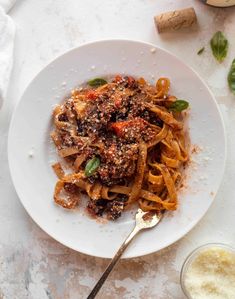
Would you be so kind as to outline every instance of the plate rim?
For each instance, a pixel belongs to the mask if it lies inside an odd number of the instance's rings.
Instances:
[[[18,108],[23,98],[29,87],[37,78],[43,71],[53,63],[60,59],[64,56],[75,50],[92,45],[103,43],[117,43],[115,42],[121,43],[123,42],[141,44],[146,45],[164,52],[171,56],[179,62],[187,67],[191,72],[195,74],[197,78],[201,81],[204,87],[209,93],[214,103],[220,120],[223,136],[223,156],[221,173],[218,185],[214,190],[215,194],[212,201],[201,215],[199,219],[192,222],[190,225],[174,238],[163,246],[156,250],[149,250],[145,246],[145,253],[141,254],[136,254],[134,253],[130,255],[122,257],[122,259],[128,259],[135,258],[148,255],[159,251],[177,242],[192,230],[204,217],[207,212],[214,202],[214,200],[222,184],[224,176],[227,158],[227,137],[225,124],[222,113],[219,108],[219,106],[214,95],[203,78],[189,65],[176,55],[165,49],[164,48],[149,42],[141,40],[120,38],[115,39],[103,39],[91,41],[82,44],[71,48],[58,55],[43,66],[33,77],[28,83],[17,102],[13,110],[8,131],[7,146],[7,156],[11,179],[18,198],[27,213],[34,222],[49,236],[64,246],[71,249],[83,254],[99,258],[111,258],[104,255],[94,253],[92,254],[87,250],[81,250],[76,248],[71,245],[67,245],[60,238],[56,237],[53,233],[49,233],[47,228],[42,227],[37,220],[31,216],[29,211],[26,209],[26,205],[23,200],[19,194],[22,193],[18,190],[16,179],[14,175],[13,166],[13,162],[11,158],[10,150],[11,146],[12,134],[12,129],[14,125],[14,121],[17,113]]]

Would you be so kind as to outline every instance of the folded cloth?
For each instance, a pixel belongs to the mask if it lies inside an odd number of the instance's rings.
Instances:
[[[7,13],[15,3],[15,0],[0,0],[0,107],[2,106],[3,100],[6,95],[10,77],[13,61],[13,48],[14,44],[15,26],[13,21],[7,14]]]

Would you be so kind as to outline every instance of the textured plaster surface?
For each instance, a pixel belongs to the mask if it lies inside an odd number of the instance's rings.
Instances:
[[[207,83],[215,95],[224,119],[228,141],[228,158],[223,182],[212,206],[200,223],[186,236],[175,244],[157,253],[131,260],[122,260],[116,267],[97,298],[110,299],[122,298],[127,299],[135,298],[146,299],[184,299],[179,282],[180,269],[187,254],[196,247],[207,242],[223,242],[235,245],[235,237],[234,233],[235,219],[235,96],[229,92],[226,81],[226,75],[232,60],[235,56],[235,8],[227,9],[217,9],[205,6],[196,0],[112,0],[19,0],[10,13],[17,26],[15,50],[15,62],[8,96],[0,113],[0,283],[0,299],[72,299],[85,298],[107,264],[107,260],[86,256],[66,248],[44,233],[31,219],[22,207],[12,184],[9,172],[7,158],[7,137],[10,118],[13,110],[23,91],[34,76],[51,60],[70,48],[92,40],[115,38],[127,38],[141,40],[153,43],[174,53],[197,71]],[[154,27],[153,16],[163,11],[194,6],[200,23],[195,29],[161,35],[157,34]],[[208,42],[216,30],[223,30],[230,42],[229,54],[223,64],[219,64],[212,58]],[[205,52],[199,57],[196,52],[205,45]]]

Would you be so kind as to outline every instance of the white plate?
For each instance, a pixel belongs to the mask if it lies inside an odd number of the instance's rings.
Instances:
[[[74,49],[59,57],[42,70],[31,83],[26,90],[14,113],[10,127],[8,152],[11,174],[18,195],[23,205],[33,219],[44,231],[63,244],[77,251],[91,255],[108,258],[112,257],[116,250],[133,227],[134,223],[134,214],[126,213],[117,221],[103,224],[89,218],[82,210],[68,211],[56,206],[53,201],[53,191],[56,178],[50,166],[57,158],[49,136],[52,127],[51,116],[53,106],[62,100],[71,89],[85,82],[90,78],[106,76],[120,73],[136,76],[142,76],[152,83],[161,76],[169,77],[172,85],[170,92],[179,98],[188,99],[191,108],[189,122],[191,142],[201,147],[198,154],[193,154],[193,161],[188,170],[187,188],[179,194],[180,201],[178,210],[166,216],[158,227],[141,234],[130,246],[123,257],[135,257],[151,253],[161,249],[171,244],[186,234],[203,216],[211,204],[220,184],[224,168],[226,152],[224,126],[215,100],[205,84],[194,71],[173,55],[152,45],[141,42],[122,40],[110,40],[91,43]],[[30,158],[29,151],[33,152],[34,156]]]

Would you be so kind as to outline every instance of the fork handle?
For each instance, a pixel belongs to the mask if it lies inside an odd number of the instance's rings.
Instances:
[[[126,239],[122,244],[119,249],[114,256],[102,275],[87,298],[87,299],[91,299],[95,298],[97,294],[109,275],[112,270],[120,258],[127,247],[134,237],[138,234],[141,229],[136,226],[135,227],[131,233],[130,233]]]

